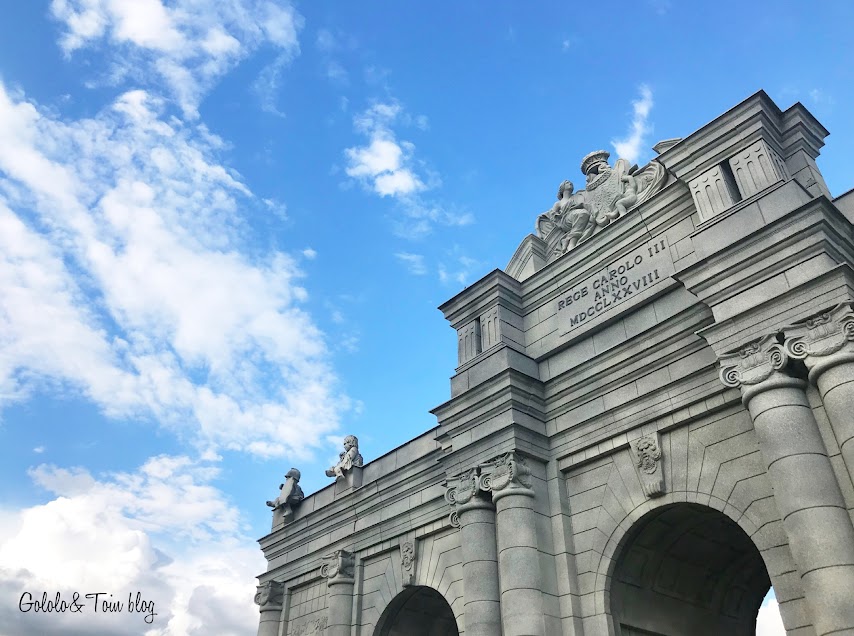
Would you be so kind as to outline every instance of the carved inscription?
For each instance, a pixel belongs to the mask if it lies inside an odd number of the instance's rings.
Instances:
[[[646,291],[664,281],[675,272],[666,239],[662,237],[646,244],[625,256],[609,264],[597,273],[570,289],[557,300],[557,318],[560,335],[564,335],[592,322],[618,305]]]

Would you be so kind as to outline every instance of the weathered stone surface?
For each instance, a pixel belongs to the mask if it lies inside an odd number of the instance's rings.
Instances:
[[[854,311],[854,196],[831,199],[815,162],[827,132],[800,103],[783,112],[761,91],[687,137],[659,143],[654,161],[641,171],[600,151],[584,157],[585,188],[562,185],[556,203],[536,221],[539,235],[525,238],[505,271],[495,270],[440,306],[458,338],[458,359],[448,400],[433,410],[439,426],[359,469],[349,446],[332,472],[337,482],[306,498],[283,525],[259,541],[269,564],[261,580],[282,585],[281,605],[261,606],[261,634],[426,635],[430,634],[580,636],[647,634],[753,634],[758,603],[773,584],[787,634],[809,635],[854,631],[850,590],[854,588],[854,419]],[[702,199],[699,186],[716,180],[719,196]]]

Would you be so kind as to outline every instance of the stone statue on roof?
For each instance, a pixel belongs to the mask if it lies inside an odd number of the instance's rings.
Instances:
[[[345,450],[339,454],[339,460],[337,464],[326,470],[325,474],[330,477],[336,477],[336,479],[344,477],[345,471],[349,471],[354,467],[359,467],[363,466],[363,459],[361,454],[359,453],[357,436],[349,435],[344,438],[343,443]]]
[[[273,509],[275,521],[283,522],[293,515],[293,508],[304,499],[304,494],[301,488],[298,484],[301,477],[300,471],[292,467],[286,474],[283,483],[279,485],[280,491],[279,496],[274,500],[266,502],[266,505]]]

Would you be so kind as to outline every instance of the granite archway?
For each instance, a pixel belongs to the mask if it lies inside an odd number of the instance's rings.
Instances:
[[[624,636],[671,634],[752,636],[755,632],[756,619],[760,604],[772,584],[758,548],[741,527],[721,511],[700,504],[683,502],[655,508],[636,521],[622,539],[610,577],[610,609],[616,634]]]
[[[374,636],[459,636],[459,632],[454,614],[446,599],[438,591],[426,586],[412,586],[399,593],[387,606],[373,632]]]

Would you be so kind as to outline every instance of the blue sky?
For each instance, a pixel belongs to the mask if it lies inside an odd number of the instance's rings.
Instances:
[[[54,0],[4,3],[0,34],[0,592],[0,631],[59,633],[177,635],[255,633],[254,577],[266,567],[255,540],[269,531],[270,513],[264,504],[291,465],[301,469],[307,494],[329,483],[322,471],[337,455],[344,434],[355,433],[367,462],[435,425],[429,409],[447,400],[457,341],[436,307],[460,289],[507,262],[565,178],[580,179],[579,161],[600,147],[643,164],[658,140],[687,135],[761,88],[783,108],[801,100],[832,133],[818,163],[834,196],[852,187],[849,154],[854,145],[852,3],[680,3],[658,0],[621,4],[439,2],[417,9],[408,3],[370,2],[289,3],[266,0]],[[37,616],[19,614],[16,601],[23,589],[98,591],[137,591],[157,601],[157,618],[148,626],[129,616]],[[778,633],[771,611],[760,634]]]

